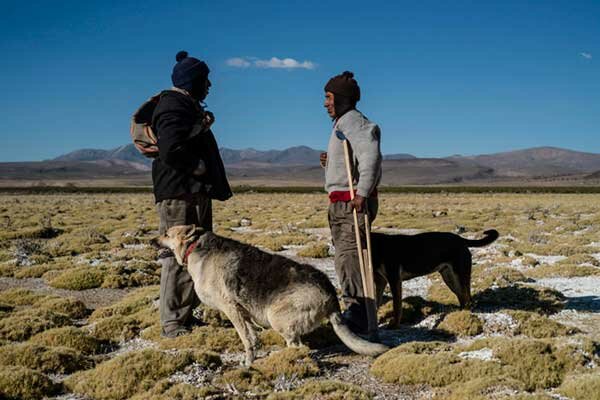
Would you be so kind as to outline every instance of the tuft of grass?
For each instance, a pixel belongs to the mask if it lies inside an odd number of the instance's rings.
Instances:
[[[92,313],[90,317],[90,321],[94,321],[113,316],[127,316],[152,308],[155,300],[158,300],[159,294],[159,286],[152,286],[138,289],[130,293],[116,303],[106,307],[99,308]]]
[[[76,350],[63,347],[50,347],[29,343],[20,343],[0,347],[0,365],[15,365],[41,371],[47,373],[60,373],[67,374],[79,370],[88,368],[92,366],[92,362]]]
[[[433,353],[425,352],[414,353],[408,352],[404,344],[385,353],[376,359],[371,367],[371,371],[374,375],[387,382],[399,384],[426,384],[436,387],[446,386],[458,382],[466,382],[473,379],[496,376],[502,376],[502,366],[498,363],[472,359],[463,359],[450,351],[442,351]]]
[[[73,319],[81,319],[86,317],[89,313],[89,311],[83,302],[72,297],[46,296],[36,302],[33,306],[65,315]]]
[[[448,313],[437,327],[437,328],[454,335],[461,336],[474,336],[483,332],[483,323],[478,317],[469,311],[465,310]]]
[[[6,304],[12,306],[16,306],[31,305],[40,299],[45,297],[43,295],[39,294],[27,289],[19,288],[13,288],[15,289],[10,289],[0,292],[0,303]]]
[[[570,335],[580,332],[577,328],[566,326],[549,318],[546,316],[531,312],[523,311],[508,311],[507,314],[517,321],[519,325],[515,333],[525,335],[536,339]]]
[[[49,378],[45,375],[39,372],[26,368],[18,366],[5,366],[0,369],[0,398],[11,400],[36,400],[57,394],[60,390],[60,385],[56,384]]]
[[[259,370],[252,368],[238,368],[226,372],[216,380],[220,385],[227,386],[231,386],[242,393],[250,391],[254,394],[265,395],[272,391],[272,386],[269,379],[267,379]]]
[[[101,286],[106,275],[106,271],[99,269],[95,269],[92,267],[86,266],[88,267],[80,267],[65,271],[59,274],[48,282],[50,286],[61,289],[76,290],[82,290],[96,288]]]
[[[29,309],[12,313],[10,316],[0,319],[0,339],[15,341],[22,341],[27,339],[33,335],[48,329],[53,328],[60,327],[70,323],[70,319],[66,315],[46,310],[39,310]]]
[[[266,400],[296,400],[305,399],[336,400],[341,399],[348,400],[368,400],[374,398],[371,394],[360,387],[352,384],[338,381],[328,380],[319,381],[315,380],[310,380],[294,390],[289,392],[283,392],[273,393],[268,396]]]
[[[110,267],[107,274],[104,279],[102,285],[103,288],[114,288],[137,287],[160,284],[160,273],[156,266],[149,263],[140,263],[139,265],[135,266],[123,264]]]
[[[158,323],[159,319],[158,309],[148,309],[140,311],[131,315],[115,315],[111,317],[104,318],[99,320],[92,325],[91,332],[96,338],[113,342],[123,342],[134,338],[138,336],[142,330]]]
[[[327,258],[329,255],[329,246],[325,243],[316,243],[303,248],[298,251],[297,255],[302,257],[319,258]]]
[[[167,379],[162,379],[151,389],[145,392],[139,393],[130,398],[133,400],[171,400],[175,399],[180,400],[192,400],[203,399],[212,396],[218,395],[222,392],[213,386],[203,386],[199,387],[186,383],[177,383]]]
[[[65,347],[73,349],[87,355],[98,354],[103,353],[108,347],[108,343],[92,336],[80,329],[72,326],[50,329],[33,336],[28,340],[32,343],[46,346]]]
[[[485,377],[473,379],[469,381],[456,384],[452,384],[437,391],[433,400],[462,400],[466,399],[473,400],[488,400],[493,394],[495,398],[505,399],[505,397],[500,397],[501,392],[510,392],[510,396],[514,396],[512,393],[524,390],[525,385],[521,382],[515,379],[503,377]],[[500,393],[495,396],[494,393]]]
[[[529,277],[534,278],[557,277],[578,277],[600,275],[600,268],[588,265],[562,264],[557,263],[553,265],[542,265],[525,271],[525,274]]]
[[[525,389],[529,391],[554,387],[560,385],[566,374],[576,368],[585,364],[584,356],[571,346],[557,347],[550,343],[533,339],[518,339],[494,338],[479,340],[468,346],[467,351],[491,348],[494,354],[504,366],[504,373],[510,377],[525,383]]]
[[[600,400],[600,375],[598,372],[589,374],[568,376],[558,389],[558,392],[567,397],[573,400]]]
[[[449,344],[422,344],[414,343],[402,345],[379,356],[371,366],[371,373],[387,382],[402,384],[425,384],[437,387],[445,387],[449,385],[461,385],[474,380],[507,379],[520,381],[526,391],[550,388],[560,385],[566,374],[584,364],[584,357],[570,346],[560,347],[539,340],[494,338],[477,340],[469,346],[452,348]],[[476,351],[485,348],[492,349],[495,360],[466,359],[459,356],[460,351]]]
[[[297,348],[286,348],[276,352],[267,357],[254,362],[253,367],[259,371],[269,379],[274,379],[281,375],[288,377],[304,378],[315,375],[319,373],[319,368],[316,362],[310,357],[308,348],[303,347]]]
[[[97,365],[94,369],[74,374],[67,378],[64,383],[67,388],[75,393],[101,400],[116,400],[127,399],[137,393],[152,389],[157,381],[172,374],[197,360],[191,352],[173,353],[169,354],[158,350],[146,349],[141,351],[128,353],[114,358]]]
[[[224,328],[208,326],[195,327],[189,334],[174,338],[166,338],[160,337],[160,326],[154,326],[141,334],[141,337],[148,340],[158,341],[158,346],[162,349],[197,349],[205,351],[223,352],[227,351],[231,352],[240,351],[243,349],[241,341],[234,328]]]

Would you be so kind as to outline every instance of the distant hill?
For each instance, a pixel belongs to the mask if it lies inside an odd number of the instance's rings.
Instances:
[[[382,184],[388,186],[406,185],[523,183],[532,184],[556,181],[560,184],[567,182],[593,184],[600,178],[600,154],[582,152],[552,147],[540,147],[508,152],[470,156],[456,155],[444,158],[420,158],[404,153],[384,155]],[[98,180],[125,179],[129,182],[149,183],[152,159],[141,156],[132,143],[109,150],[89,149],[77,150],[48,161],[16,163],[0,163],[0,183],[26,181],[36,184],[46,181],[75,180],[82,182]],[[224,148],[220,149],[229,177],[236,183],[284,185],[321,185],[325,176],[318,162],[320,151],[306,146],[297,146],[286,149],[262,151],[250,148],[239,150]]]
[[[527,149],[507,152],[464,157],[449,157],[449,159],[456,160],[470,160],[477,164],[493,168],[498,175],[513,177],[562,175],[581,173],[589,173],[595,171],[600,170],[600,154],[575,151],[553,147],[539,147]]]

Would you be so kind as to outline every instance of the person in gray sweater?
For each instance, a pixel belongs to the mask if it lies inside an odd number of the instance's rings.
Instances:
[[[335,253],[335,269],[342,291],[342,299],[346,309],[343,315],[350,328],[358,333],[365,333],[367,329],[367,319],[354,228],[353,209],[357,209],[361,240],[366,249],[365,237],[364,216],[366,212],[371,222],[376,218],[378,206],[377,189],[382,173],[381,165],[382,159],[380,148],[380,129],[376,124],[370,121],[356,109],[356,104],[360,99],[360,89],[352,72],[346,71],[332,78],[325,85],[325,101],[324,105],[333,121],[333,126],[327,152],[321,154],[321,164],[325,169],[325,188],[328,193],[330,202],[328,216]],[[336,135],[336,131],[340,131],[345,135],[349,142],[352,173],[355,190],[355,198],[351,199],[345,162],[343,143]]]

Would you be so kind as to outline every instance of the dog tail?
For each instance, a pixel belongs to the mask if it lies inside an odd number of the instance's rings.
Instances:
[[[346,346],[356,353],[364,355],[375,356],[379,355],[389,350],[389,347],[382,344],[370,342],[361,338],[351,331],[343,321],[339,311],[335,311],[328,317],[336,334]]]
[[[496,230],[493,229],[484,231],[485,237],[481,239],[477,240],[475,240],[463,239],[467,246],[470,247],[480,247],[485,246],[493,242],[499,237],[499,233]]]

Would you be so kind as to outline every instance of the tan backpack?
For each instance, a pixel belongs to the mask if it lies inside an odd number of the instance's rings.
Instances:
[[[157,144],[157,138],[152,129],[152,117],[155,109],[159,101],[161,93],[160,93],[153,96],[139,107],[133,115],[131,120],[130,133],[134,144],[140,153],[145,156],[151,158],[156,158],[159,154],[159,150]]]
[[[131,120],[130,133],[134,144],[140,153],[145,156],[151,158],[155,158],[159,156],[159,150],[157,144],[157,138],[152,129],[152,120],[153,114],[162,94],[162,92],[153,96],[139,107],[133,115]],[[188,137],[191,138],[209,130],[214,121],[214,115],[209,111],[205,110],[200,120],[194,126]],[[181,89],[175,87],[170,89],[184,94],[188,94]]]

